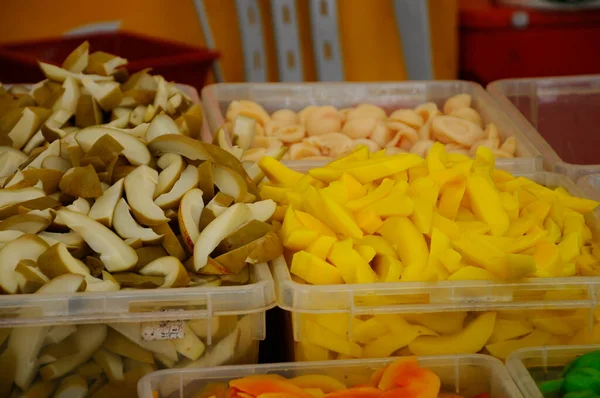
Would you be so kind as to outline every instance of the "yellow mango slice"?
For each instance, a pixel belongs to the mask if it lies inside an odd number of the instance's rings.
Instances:
[[[424,278],[430,278],[434,275],[424,275],[425,268],[428,260],[429,251],[423,235],[409,219],[401,217],[389,217],[383,224],[378,232],[387,240],[395,243],[396,250],[400,259],[405,266],[402,276],[402,281],[429,280]]]
[[[329,350],[318,346],[309,342],[305,340],[301,340],[295,344],[295,355],[296,361],[322,361],[329,360]]]
[[[319,237],[319,233],[317,231],[305,229],[297,229],[292,231],[283,240],[283,246],[291,250],[296,251],[302,250],[310,246]]]
[[[411,154],[397,154],[378,159],[355,162],[347,165],[346,171],[363,184],[372,181],[392,175],[400,171],[406,170],[423,163],[423,159],[417,155]]]
[[[396,183],[403,182],[408,182],[408,172],[405,170],[394,174],[389,178],[393,179]]]
[[[346,208],[354,212],[364,209],[371,205],[376,203],[382,199],[389,195],[395,183],[392,179],[384,179],[380,185],[376,187],[373,191],[362,197],[358,199],[352,200],[346,203]]]
[[[431,313],[409,314],[405,314],[403,318],[412,323],[416,323],[424,326],[440,334],[450,334],[458,332],[463,328],[464,321],[467,315],[467,312],[445,312],[443,313]]]
[[[292,231],[300,229],[304,229],[304,226],[296,216],[295,210],[292,206],[288,206],[286,210],[285,218],[284,219],[281,230],[281,234],[284,240],[290,235]]]
[[[421,233],[430,234],[433,215],[433,204],[428,200],[424,198],[418,197],[413,199],[413,210],[409,217],[412,222],[415,226]]]
[[[378,235],[366,235],[361,239],[355,240],[355,244],[367,245],[372,247],[376,252],[377,254],[381,255],[390,256],[397,259],[398,258],[397,254],[392,245],[392,244],[382,237]]]
[[[355,283],[373,283],[377,281],[377,276],[367,261],[364,260],[357,251],[353,249],[351,238],[346,240],[335,243],[328,257],[328,259],[338,267],[342,266],[346,270],[341,273],[349,272],[349,271],[353,266],[355,270]]]
[[[565,336],[571,336],[578,330],[582,328],[586,325],[586,319],[582,316],[570,315],[564,316],[543,317],[534,317],[530,319],[531,323],[538,329],[554,335]]]
[[[311,284],[319,285],[336,284],[344,283],[340,271],[335,267],[321,259],[311,254],[304,251],[299,251],[293,255],[290,271],[293,274],[298,276]]]
[[[573,211],[567,211],[564,215],[563,235],[567,235],[573,232],[579,233],[583,237],[583,229],[585,225],[585,221],[584,216],[580,213]]]
[[[348,193],[344,184],[340,181],[333,181],[326,187],[321,190],[321,193],[326,195],[332,199],[337,203],[341,205],[345,205],[349,200]]]
[[[509,193],[505,192],[500,192],[500,197],[502,205],[508,215],[510,220],[516,220],[519,216],[519,211],[520,209],[519,204],[515,197]]]
[[[462,199],[466,189],[466,180],[461,181],[449,184],[444,187],[441,192],[441,195],[438,206],[438,210],[441,215],[450,219],[455,219],[457,215]]]
[[[284,205],[282,206],[277,206],[276,210],[275,211],[270,220],[273,221],[283,222],[285,217],[286,212],[287,214],[288,205]]]
[[[547,232],[543,230],[537,230],[539,231],[529,233],[516,239],[506,250],[507,252],[514,253],[519,253],[524,252],[534,247],[539,242],[547,236]]]
[[[322,201],[329,216],[328,219],[330,226],[339,233],[348,236],[356,238],[362,238],[363,233],[350,214],[341,206],[324,193],[321,195]]]
[[[496,319],[494,330],[489,339],[488,344],[505,341],[517,338],[531,333],[534,329],[530,322],[524,320],[514,319]]]
[[[552,276],[558,276],[560,273],[563,267],[561,256],[558,247],[553,243],[546,241],[541,241],[537,243],[535,251],[533,255],[534,260],[537,267],[546,271]]]
[[[369,149],[366,146],[360,145],[346,155],[330,162],[326,167],[331,168],[342,168],[346,165],[354,162],[367,160],[372,157]]]
[[[531,333],[521,339],[505,341],[486,345],[485,347],[490,353],[492,355],[503,360],[507,358],[510,354],[516,350],[523,348],[535,346],[545,346],[552,336],[550,333],[535,328]]]
[[[374,317],[367,320],[358,326],[353,328],[352,337],[355,342],[362,344],[367,344],[380,337],[390,332],[390,329],[384,324],[381,323]]]
[[[485,345],[494,330],[496,316],[496,312],[485,312],[469,323],[461,330],[452,334],[440,336],[423,336],[416,339],[409,344],[409,348],[412,353],[416,355],[436,355],[459,354],[471,354],[479,352]]]
[[[505,272],[500,265],[500,261],[505,255],[505,253],[484,239],[480,239],[480,235],[468,233],[464,233],[459,239],[453,240],[454,248],[466,259],[485,268],[489,271],[499,276],[500,276]]]
[[[483,235],[489,232],[491,228],[488,224],[482,221],[478,221],[455,221],[460,230],[465,232]]]
[[[461,234],[460,228],[457,223],[445,217],[438,213],[434,212],[432,219],[432,228],[437,228],[453,240],[458,239]]]
[[[446,235],[437,228],[433,228],[431,236],[430,251],[428,259],[427,270],[438,275],[438,280],[442,280],[447,279],[448,273],[441,261],[442,256],[446,253],[447,250],[451,249],[451,241]],[[444,275],[444,277],[440,279],[439,275]]]
[[[447,159],[448,163],[460,163],[473,161],[469,157],[463,154],[459,153],[448,153],[447,155]]]
[[[468,177],[466,190],[470,200],[472,210],[478,219],[484,221],[490,225],[492,235],[497,236],[502,236],[508,229],[510,222],[507,212],[503,207],[498,193],[492,184],[483,177],[478,175],[473,175]]]
[[[339,335],[316,323],[309,320],[305,321],[304,335],[304,339],[309,342],[323,348],[339,353],[358,358],[363,356],[363,350],[357,343],[341,339]]]
[[[333,245],[337,240],[335,237],[324,235],[320,236],[312,243],[306,248],[306,252],[307,252],[315,256],[324,260],[326,259]]]
[[[461,207],[459,207],[455,218],[456,221],[477,221],[477,219],[473,213],[469,210],[465,208]]]
[[[500,169],[494,169],[492,172],[492,178],[495,183],[503,182],[507,182],[515,179],[515,177],[507,171]]]
[[[416,329],[420,335],[438,336],[438,334],[434,331],[425,326],[419,324],[413,325],[406,320],[404,315],[394,314],[380,314],[373,317],[377,319],[377,321],[385,325],[390,329],[393,334],[400,335],[406,334],[408,330],[412,329]]]
[[[421,336],[416,328],[409,328],[405,333],[401,334],[388,333],[363,346],[363,356],[367,358],[382,358],[390,356],[396,351],[408,345],[418,337]]]
[[[541,225],[550,212],[552,206],[547,202],[539,200],[534,202],[533,202],[524,207],[521,211],[521,215],[524,216],[530,214],[534,215],[535,223]]]
[[[354,249],[355,249],[366,262],[369,263],[373,260],[376,254],[376,250],[371,247],[367,245],[356,245]]]
[[[328,183],[335,181],[341,178],[342,174],[344,173],[342,169],[332,168],[334,167],[329,167],[330,165],[325,166],[327,167],[313,168],[308,171],[309,175],[318,180],[323,182]]]
[[[558,200],[563,206],[571,209],[576,211],[580,213],[589,213],[593,211],[597,208],[600,203],[594,200],[567,195],[560,194],[556,196],[558,196]]]
[[[293,188],[300,180],[304,175],[288,168],[274,158],[264,156],[257,163],[260,168],[267,178],[272,182],[287,187]]]
[[[276,202],[280,205],[287,204],[286,192],[287,193],[291,191],[289,188],[278,187],[270,185],[262,185],[260,188],[260,195],[262,200],[271,199]]]
[[[404,267],[402,263],[397,259],[391,256],[383,255],[377,255],[373,262],[373,268],[378,277],[380,281],[385,282],[396,282],[400,280],[400,276],[402,272]]]
[[[583,276],[600,276],[600,262],[594,256],[589,253],[583,253],[575,258],[575,262],[578,273]]]
[[[344,339],[347,337],[349,328],[349,321],[350,319],[348,314],[340,313],[329,313],[327,314],[302,314],[302,318],[304,322],[309,321],[316,323],[320,325],[334,333],[338,334],[340,338]]]
[[[485,269],[473,266],[464,266],[451,275],[447,280],[491,280],[498,279],[498,276]]]
[[[383,221],[379,215],[373,210],[363,210],[354,214],[354,219],[357,224],[361,230],[368,234],[372,234],[376,232],[382,225]]]
[[[340,180],[344,185],[346,189],[349,200],[353,200],[361,198],[367,194],[366,190],[362,184],[348,173],[343,173],[340,178]]]
[[[587,326],[581,329],[569,340],[568,345],[581,345],[596,344],[600,343],[600,323],[595,323],[591,328],[591,329]]]
[[[582,245],[581,240],[582,242],[581,235],[575,232],[573,232],[563,237],[565,238],[558,244],[558,246],[561,256],[563,263],[567,263],[573,260],[580,254],[580,250]]]
[[[445,164],[447,160],[446,157],[446,152],[445,147],[441,142],[436,142],[430,149],[429,153],[427,157],[427,165],[430,173],[441,170],[445,170]]]
[[[515,237],[519,237],[523,235],[533,227],[536,223],[536,218],[533,214],[529,214],[511,221],[508,229],[505,234],[506,236]]]
[[[293,206],[294,208],[299,210],[304,208],[304,195],[301,193],[299,193],[291,190],[285,194],[286,198],[285,202]]]
[[[511,280],[515,280],[535,275],[536,269],[535,261],[531,255],[515,254],[509,253],[503,257],[498,266],[500,271],[494,273],[504,279]]]
[[[449,273],[453,274],[459,270],[462,257],[456,250],[449,248],[439,257],[439,260]]]
[[[405,194],[392,192],[389,195],[364,209],[363,211],[367,212],[371,211],[382,218],[386,218],[392,216],[403,216],[405,217],[411,215],[415,206],[412,199]]]
[[[349,284],[356,283],[357,279],[357,266],[353,261],[353,256],[349,253],[352,249],[352,241],[347,239],[342,241],[338,241],[333,244],[327,258],[340,272],[345,283]]]
[[[297,210],[294,212],[298,221],[305,227],[312,230],[317,231],[320,235],[324,235],[332,237],[336,237],[336,234],[330,229],[321,221],[310,214],[302,211]]]

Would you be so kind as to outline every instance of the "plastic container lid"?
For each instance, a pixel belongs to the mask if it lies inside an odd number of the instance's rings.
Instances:
[[[288,108],[298,111],[309,105],[332,105],[339,108],[354,106],[364,102],[377,105],[389,112],[396,109],[414,107],[427,102],[436,102],[439,107],[450,96],[461,93],[471,94],[474,108],[480,112],[484,122],[494,122],[497,126],[502,140],[513,134],[517,140],[517,159],[498,159],[498,166],[514,173],[526,173],[541,170],[541,153],[500,108],[481,86],[475,83],[463,81],[414,81],[397,83],[324,83],[280,84],[276,83],[258,84],[245,83],[233,84],[215,84],[206,86],[202,91],[202,99],[208,120],[209,129],[213,132],[224,124],[226,109],[231,101],[245,99],[257,102],[269,112],[284,108]],[[318,161],[297,161],[300,167],[315,167],[323,163]],[[295,168],[296,162],[285,163]]]
[[[562,368],[580,356],[592,351],[600,350],[600,345],[588,345],[584,346],[565,346],[524,348],[514,352],[510,355],[506,362],[507,369],[519,388],[523,395],[528,398],[544,398],[530,372],[529,369],[540,368],[545,371],[549,368],[557,367]]]
[[[518,127],[542,153],[545,168],[566,174],[575,179],[583,175],[600,172],[600,156],[598,152],[600,145],[600,136],[597,132],[597,127],[600,123],[600,114],[597,110],[597,104],[600,99],[600,75],[547,78],[507,79],[491,83],[487,88],[503,110],[514,120]]]
[[[591,198],[600,201],[600,174],[592,174],[582,177],[578,180],[577,184],[582,191]]]
[[[269,374],[278,374],[288,378],[310,374],[328,375],[352,385],[368,382],[373,371],[394,361],[394,358],[381,359],[348,360],[317,362],[307,362],[240,366],[229,366],[201,369],[174,369],[155,372],[145,376],[138,382],[138,397],[143,398],[154,398],[153,391],[159,391],[158,397],[175,396],[184,397],[195,396],[202,387],[211,382],[227,382],[234,379],[250,375]],[[441,379],[443,391],[455,392],[468,398],[484,392],[489,392],[491,398],[521,398],[520,393],[501,362],[493,357],[475,354],[471,355],[439,356],[419,357],[419,364],[434,371]]]

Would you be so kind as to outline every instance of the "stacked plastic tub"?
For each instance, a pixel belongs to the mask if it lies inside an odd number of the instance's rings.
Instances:
[[[207,367],[225,364],[257,364],[259,343],[266,335],[266,311],[275,306],[274,282],[267,263],[253,266],[249,283],[241,286],[205,286],[167,289],[132,289],[113,292],[100,292],[0,295],[0,347],[5,347],[0,356],[0,397],[17,396],[50,396],[54,390],[57,396],[74,397],[84,391],[85,396],[132,397],[136,395],[137,383],[141,376],[154,370],[175,367]],[[190,97],[199,104],[198,92],[190,86],[178,85]],[[89,383],[84,386],[78,384],[82,379]]]

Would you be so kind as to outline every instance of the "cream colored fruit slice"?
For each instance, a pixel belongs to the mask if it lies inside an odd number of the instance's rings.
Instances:
[[[83,262],[73,257],[68,250],[67,246],[63,243],[58,243],[47,249],[37,260],[38,266],[43,273],[49,277],[52,278],[65,274],[72,274],[89,275],[90,272]]]
[[[107,376],[110,382],[115,382],[124,379],[123,370],[123,363],[121,357],[106,350],[100,348],[93,356],[94,361],[100,365]]]
[[[245,150],[249,148],[253,142],[256,130],[256,120],[252,118],[242,115],[238,115],[235,120],[233,130],[234,139],[235,143]]]
[[[22,293],[29,294],[34,293],[45,284],[49,282],[49,278],[45,275],[42,272],[37,266],[35,262],[31,260],[23,260],[15,267],[17,281],[19,285],[19,291]]]
[[[27,201],[34,199],[40,198],[46,195],[43,189],[35,187],[31,187],[29,188],[25,188],[10,190],[4,189],[0,190],[0,208],[11,205]]]
[[[86,215],[90,213],[91,207],[89,201],[83,198],[78,198],[71,204],[65,207],[68,209],[72,211],[80,213]]]
[[[36,132],[40,124],[41,120],[37,114],[28,108],[24,108],[21,117],[17,123],[8,134],[8,136],[12,141],[12,147],[20,150]]]
[[[29,154],[35,149],[39,147],[43,144],[45,143],[45,138],[43,134],[41,129],[38,129],[36,133],[31,137],[22,149],[23,153]]]
[[[119,106],[123,97],[121,91],[119,82],[96,82],[90,78],[84,77],[80,80],[83,85],[97,102],[104,111],[109,111]]]
[[[141,239],[141,241],[147,244],[155,244],[161,241],[163,236],[157,234],[150,228],[145,228],[139,225],[130,213],[130,208],[125,199],[120,198],[114,210],[113,227],[117,233],[124,239]]]
[[[175,257],[168,256],[166,257],[158,258],[145,266],[138,271],[141,275],[156,276],[163,276],[165,277],[163,285],[159,288],[167,288],[184,287],[189,284],[190,279],[186,270],[182,263]]]
[[[18,282],[15,273],[15,269],[19,262],[23,260],[30,260],[37,261],[39,256],[49,247],[44,241],[35,235],[26,234],[7,244],[0,249],[0,288],[7,293],[17,293],[18,289]]]
[[[274,201],[270,199],[260,201],[246,204],[251,210],[253,214],[252,218],[259,221],[265,222],[271,218],[275,212],[277,205]]]
[[[209,319],[204,319],[192,320],[188,321],[188,325],[197,336],[202,339],[207,340],[210,335],[211,340],[216,336],[219,331],[220,325],[219,317],[214,316]]]
[[[82,376],[78,375],[70,375],[62,380],[59,386],[52,396],[55,398],[85,398],[88,393],[88,383]]]
[[[118,202],[122,196],[124,191],[124,179],[120,179],[108,189],[98,198],[96,200],[92,206],[88,215],[91,219],[100,223],[108,227],[112,227],[113,219],[113,215]]]
[[[235,201],[240,201],[245,197],[248,192],[248,188],[244,179],[239,173],[227,167],[216,165],[214,169],[214,184],[220,189],[218,190],[234,198]]]
[[[74,325],[55,325],[57,326],[52,326],[46,335],[44,342],[44,345],[52,344],[56,344],[61,342],[69,336],[77,331],[77,327]]]
[[[224,238],[241,226],[252,219],[253,213],[247,205],[240,203],[232,205],[208,225],[200,234],[194,246],[194,267],[197,272],[204,267],[208,261],[208,258],[210,254]]]
[[[76,114],[78,102],[81,94],[80,89],[77,82],[74,77],[69,76],[64,80],[63,85],[64,91],[60,98],[54,103],[53,107],[53,111],[56,111],[60,109],[64,110],[72,114]]]
[[[86,75],[79,73],[73,73],[54,65],[42,62],[38,62],[39,67],[47,78],[54,81],[59,82],[64,82],[65,79],[70,76],[74,78],[78,81],[81,81],[82,78],[87,78],[99,82],[108,82],[114,80],[112,76],[102,76],[87,74]]]
[[[37,359],[39,353],[42,347],[46,334],[49,329],[48,325],[42,327],[28,327],[14,328],[8,341],[6,350],[10,352],[14,353],[16,360],[14,366],[14,383],[21,389],[26,391],[34,380],[39,365]]]
[[[157,164],[162,170],[158,177],[158,182],[155,189],[154,198],[156,198],[162,194],[171,190],[180,177],[186,166],[181,155],[170,153],[163,155],[158,159]]]
[[[109,272],[119,272],[128,270],[134,267],[137,262],[137,255],[133,249],[108,228],[86,216],[69,210],[64,209],[57,212],[57,218],[63,223],[76,232],[80,234],[92,250],[100,254],[100,258]]]
[[[67,293],[72,293],[84,291],[86,287],[85,276],[78,274],[63,274],[51,280],[37,291],[36,294],[44,294]]]
[[[157,88],[156,93],[153,104],[154,108],[163,110],[167,112],[168,104],[168,86],[166,80],[161,76],[153,76],[156,80],[157,84]]]
[[[19,231],[8,230],[6,231],[0,231],[0,244],[5,244],[10,242],[18,238],[24,234],[23,232]]]
[[[52,156],[61,156],[61,143],[59,139],[53,142],[42,152],[31,162],[22,170],[26,170],[34,168],[42,168],[42,163],[47,157]]]
[[[143,225],[156,226],[169,221],[164,212],[153,200],[153,196],[158,180],[158,175],[157,171],[147,166],[138,166],[135,170],[128,174],[124,182],[124,187],[128,202],[136,219]]]
[[[85,41],[68,55],[63,62],[62,68],[70,72],[77,73],[81,73],[87,67],[89,54],[89,41]]]
[[[0,177],[6,177],[11,175],[18,169],[19,165],[23,163],[27,158],[27,157],[23,152],[16,150],[12,151],[6,151],[0,154]]]
[[[174,339],[173,342],[175,348],[180,354],[189,359],[193,361],[201,357],[205,350],[205,346],[203,342],[196,336],[186,322],[183,323],[184,333],[184,337],[180,339]]]
[[[110,135],[113,138],[124,148],[122,153],[132,165],[136,166],[141,165],[148,165],[151,161],[151,156],[145,144],[137,138],[122,131],[112,128],[97,126],[99,127],[89,127],[81,130],[76,133],[75,138],[77,142],[84,152],[88,152],[96,141],[106,134]]]
[[[102,273],[103,279],[95,278],[90,275],[86,276],[86,292],[98,292],[119,291],[120,287],[119,283],[113,278],[111,274],[103,270]]]
[[[56,170],[64,173],[73,167],[71,162],[59,156],[48,156],[43,160],[41,165],[43,169],[47,169]]]
[[[179,128],[173,119],[167,115],[161,114],[155,117],[150,124],[147,131],[146,136],[146,140],[150,141],[162,135],[173,134],[182,134]]]
[[[56,361],[41,368],[40,375],[43,380],[55,380],[69,373],[90,359],[93,353],[96,352],[106,338],[107,328],[105,324],[97,324],[85,325],[78,325],[78,331],[72,335],[75,350],[75,354],[70,355],[60,358]]]
[[[154,202],[162,209],[166,209],[176,207],[178,206],[183,196],[190,190],[197,186],[200,178],[199,172],[197,167],[192,165],[188,165],[170,191],[157,197]]]
[[[142,124],[146,110],[146,107],[143,105],[137,105],[133,110],[130,116],[129,123],[134,127],[139,125]]]
[[[67,233],[60,233],[43,231],[37,234],[37,236],[44,240],[50,247],[58,243],[62,243],[66,245],[68,249],[73,250],[79,248],[85,243],[81,235],[74,231],[70,231]]]
[[[177,216],[180,230],[183,242],[187,249],[193,254],[194,245],[200,233],[199,228],[200,218],[204,207],[202,190],[195,188],[188,191],[183,197],[180,203]]]
[[[1,222],[0,223],[0,231],[8,231],[6,230],[20,231],[24,233],[32,234],[36,234],[46,228],[50,225],[50,221],[43,217],[35,215],[29,214],[19,214],[8,218]]]

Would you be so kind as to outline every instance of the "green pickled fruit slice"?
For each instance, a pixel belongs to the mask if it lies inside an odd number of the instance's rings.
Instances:
[[[589,367],[594,368],[600,370],[600,351],[592,351],[581,356],[576,359],[566,366],[562,374],[563,376],[572,370],[579,368],[585,367]]]
[[[104,347],[109,351],[115,354],[144,363],[150,364],[154,364],[154,358],[151,352],[141,347],[128,339],[113,329],[108,329],[107,337],[104,343]]]
[[[214,186],[214,167],[211,161],[208,160],[198,165],[199,177],[200,177],[198,187],[202,190],[203,194],[203,199],[204,203],[208,203],[212,200],[215,195]]]
[[[222,265],[233,273],[237,273],[241,271],[247,263],[255,264],[272,260],[278,257],[282,254],[282,246],[278,236],[275,232],[271,231],[262,237],[234,250],[228,252],[216,258],[215,261]]]
[[[269,224],[256,220],[252,220],[247,224],[235,231],[224,239],[221,242],[218,246],[218,251],[221,253],[225,253],[237,249],[262,237],[269,232],[273,231],[273,227]]]
[[[552,380],[543,382],[538,384],[538,387],[544,398],[561,398],[562,394],[562,388],[564,379],[560,379]]]
[[[600,393],[600,370],[587,367],[585,368],[581,367],[576,369],[571,370],[565,375],[563,387],[566,392],[577,392],[590,390],[596,393]]]

